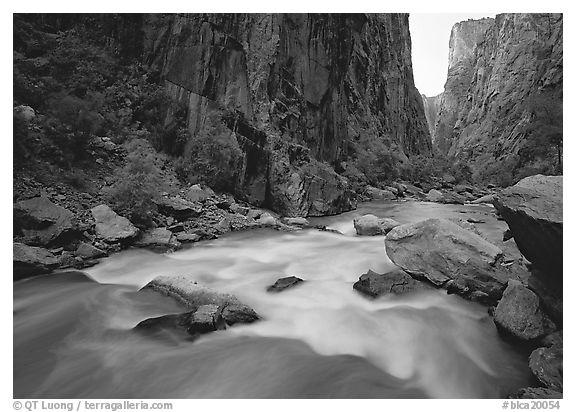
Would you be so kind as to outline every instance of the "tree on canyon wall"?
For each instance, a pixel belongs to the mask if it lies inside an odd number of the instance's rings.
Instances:
[[[546,158],[552,151],[556,157],[556,164],[555,173],[562,173],[563,122],[562,99],[550,93],[541,93],[531,97],[527,101],[527,109],[531,116],[531,120],[526,127],[525,132],[528,137],[526,145],[519,152],[522,164],[539,158]]]

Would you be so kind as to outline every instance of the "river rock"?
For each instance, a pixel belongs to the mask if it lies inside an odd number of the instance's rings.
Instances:
[[[530,387],[528,388],[524,388],[519,390],[513,394],[508,397],[511,399],[562,399],[563,397],[562,392],[555,391],[550,389],[541,387],[535,388]]]
[[[480,197],[475,200],[471,201],[472,204],[492,204],[495,198],[495,195],[491,194],[489,194]]]
[[[174,217],[179,220],[186,220],[186,219],[200,216],[202,212],[202,206],[198,204],[186,200],[178,196],[173,197],[161,197],[156,203],[160,212],[168,216]]]
[[[371,270],[360,276],[359,280],[353,285],[354,289],[362,293],[371,297],[376,297],[388,294],[402,294],[428,288],[421,282],[417,281],[401,269],[398,269],[382,274],[377,273]]]
[[[221,315],[221,310],[219,306],[214,304],[200,305],[196,311],[192,312],[187,326],[187,332],[192,335],[196,333],[206,333],[215,331],[219,329],[224,329],[223,324],[224,322]]]
[[[442,201],[443,197],[443,193],[438,190],[434,189],[431,189],[426,195],[426,200],[432,202],[438,202]]]
[[[238,323],[243,323],[245,324],[254,322],[259,320],[259,316],[253,309],[246,305],[242,304],[229,304],[224,306],[222,310],[222,317],[226,323],[226,324],[231,326]]]
[[[371,198],[377,200],[395,200],[396,196],[392,191],[388,190],[379,189],[371,186],[366,187],[366,194]]]
[[[560,283],[563,271],[563,176],[553,176],[535,175],[523,179],[515,185],[505,189],[496,195],[493,202],[494,206],[507,223],[519,249],[524,256],[548,276],[556,278]]]
[[[30,246],[20,243],[13,243],[13,279],[16,280],[31,276],[50,272],[58,266],[58,258],[49,251],[43,248]]]
[[[15,203],[13,211],[14,225],[15,232],[21,231],[24,236],[24,240],[27,244],[43,246],[50,246],[63,244],[70,240],[74,233],[76,228],[73,222],[73,213],[68,210],[53,203],[47,197],[41,196]]]
[[[495,303],[501,296],[510,275],[508,268],[501,265],[503,254],[502,250],[473,232],[464,229],[449,220],[441,219],[429,219],[420,222],[398,226],[388,233],[385,240],[386,253],[393,262],[417,279],[424,278],[438,286],[444,287],[465,297],[487,303]]]
[[[277,293],[293,287],[302,282],[303,282],[303,279],[293,276],[288,277],[280,278],[272,285],[267,288],[267,292],[273,292]]]
[[[183,243],[190,242],[196,242],[200,240],[201,236],[195,233],[177,233],[176,238],[178,241]]]
[[[554,330],[554,325],[541,310],[538,296],[533,292],[527,288],[519,281],[510,279],[503,295],[494,312],[494,321],[500,330],[518,339],[525,340],[530,340],[540,338]]]
[[[530,368],[536,377],[545,385],[550,389],[562,392],[563,390],[563,354],[562,345],[556,344],[550,347],[544,347],[536,349],[531,353],[529,363]]]
[[[172,250],[176,249],[180,247],[180,243],[175,235],[170,231],[166,228],[156,228],[145,231],[140,238],[134,244],[140,247],[150,248],[163,251]]]
[[[93,259],[102,257],[107,256],[106,252],[86,242],[82,242],[78,247],[74,253],[75,256],[80,257],[84,259]]]
[[[278,219],[274,217],[274,216],[267,212],[263,212],[260,216],[256,221],[257,224],[265,226],[277,226],[279,223]]]
[[[281,220],[284,224],[293,226],[297,226],[302,227],[309,226],[309,220],[303,217],[286,217],[288,218],[284,218]]]
[[[358,235],[367,236],[381,235],[390,232],[394,228],[400,225],[400,223],[390,218],[380,218],[372,214],[368,214],[354,220],[354,227]]]
[[[127,218],[117,215],[109,206],[102,204],[91,209],[92,215],[96,223],[95,229],[98,236],[108,243],[112,243],[129,240],[137,236],[139,231]]]

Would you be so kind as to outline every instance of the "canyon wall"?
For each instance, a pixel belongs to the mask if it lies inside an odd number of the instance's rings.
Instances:
[[[462,22],[455,25],[451,33],[448,77],[442,97],[434,134],[434,146],[447,156],[466,162],[471,168],[477,180],[495,180],[502,184],[509,184],[523,176],[538,173],[561,173],[563,54],[563,19],[561,14],[500,14],[496,18]]]
[[[440,102],[442,98],[442,93],[435,96],[429,97],[423,94],[421,95],[424,107],[425,115],[427,122],[433,145],[435,141],[435,136],[434,136],[437,118],[438,113],[440,108]]]
[[[160,69],[170,95],[187,105],[191,140],[206,131],[206,122],[215,115],[223,119],[246,155],[238,174],[237,191],[252,202],[292,215],[317,215],[335,213],[352,208],[354,201],[348,182],[332,169],[342,171],[375,141],[401,158],[415,154],[430,155],[431,143],[420,96],[414,85],[411,62],[411,46],[407,14],[363,15],[320,14],[248,14],[148,15],[144,17],[142,50],[147,62]]]

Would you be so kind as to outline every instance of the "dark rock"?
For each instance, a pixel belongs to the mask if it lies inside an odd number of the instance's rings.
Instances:
[[[508,224],[518,248],[525,257],[554,281],[561,283],[563,256],[563,180],[562,176],[551,176],[535,175],[523,179],[515,185],[501,191],[495,198],[493,203],[497,210]]]
[[[502,238],[503,242],[505,242],[513,238],[513,236],[510,230],[508,229],[507,229],[503,232],[503,236]]]
[[[246,305],[242,304],[229,304],[224,306],[222,310],[222,317],[226,323],[226,324],[231,326],[238,323],[252,323],[260,319],[258,315],[253,309]]]
[[[43,246],[62,245],[71,239],[76,233],[76,227],[73,222],[74,213],[53,203],[46,197],[41,196],[18,202],[14,204],[14,226],[15,232],[21,231],[27,244]]]
[[[563,296],[562,285],[552,281],[549,277],[542,273],[536,267],[531,267],[530,270],[531,274],[528,279],[528,287],[535,292],[540,299],[540,303],[545,312],[552,317],[557,324],[561,325],[563,321]]]
[[[550,334],[544,337],[540,340],[540,345],[544,346],[545,347],[550,347],[555,345],[559,345],[559,347],[563,347],[563,331],[561,330]]]
[[[376,273],[371,270],[360,276],[359,280],[353,285],[354,289],[364,294],[372,297],[376,297],[388,294],[402,294],[429,288],[421,282],[415,280],[409,275],[401,269],[397,269],[383,274]]]
[[[383,235],[389,232],[394,228],[400,225],[400,223],[390,218],[380,218],[372,214],[368,214],[354,220],[354,227],[358,235],[365,236]]]
[[[96,223],[95,229],[98,236],[108,243],[114,243],[132,239],[138,235],[139,231],[128,219],[118,215],[106,205],[102,204],[91,209],[92,215]]]
[[[545,347],[534,350],[530,356],[529,366],[536,377],[545,385],[550,389],[562,392],[563,390],[563,354],[562,345],[557,344],[550,347]]]
[[[272,285],[267,288],[267,292],[281,292],[289,288],[291,288],[304,281],[298,277],[292,276],[280,278]]]
[[[556,391],[546,388],[534,388],[530,387],[528,388],[524,388],[509,396],[510,399],[562,399],[564,395],[560,392]]]
[[[507,281],[511,275],[510,268],[501,265],[503,258],[503,253],[501,249],[474,233],[464,229],[449,220],[439,219],[430,219],[420,222],[398,226],[388,233],[385,240],[386,252],[389,258],[397,265],[417,279],[425,278],[437,286],[448,287],[467,298],[478,297],[482,296],[484,303],[495,303],[501,297]],[[473,295],[474,291],[481,294]]]
[[[74,253],[76,257],[77,256],[84,259],[92,259],[107,256],[106,252],[88,243],[82,242],[78,247]]]
[[[168,231],[169,230],[173,233],[178,233],[183,232],[185,228],[183,223],[177,223],[168,227]]]
[[[13,279],[16,280],[40,274],[49,273],[58,266],[58,258],[47,250],[39,247],[34,247],[19,243],[13,243]]]
[[[500,330],[518,339],[525,340],[531,340],[539,338],[553,331],[555,327],[551,320],[548,319],[541,309],[538,296],[519,282],[515,280],[509,280],[508,285],[501,299],[496,308],[494,315],[494,321]]]
[[[160,212],[168,216],[174,217],[179,220],[185,220],[189,218],[194,218],[200,216],[202,213],[202,206],[177,196],[175,197],[161,197],[156,203]]]
[[[200,305],[190,316],[187,326],[187,332],[191,335],[198,333],[202,334],[215,331],[219,329],[225,329],[224,322],[221,315],[221,309],[218,305],[212,304]]]

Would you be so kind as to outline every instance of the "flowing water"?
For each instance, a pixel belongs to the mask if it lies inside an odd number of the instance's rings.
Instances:
[[[478,226],[486,237],[498,241],[506,224],[496,220],[488,206],[458,206],[416,202],[392,203],[374,202],[361,205],[358,210],[337,216],[313,219],[317,223],[342,231],[343,235],[311,229],[290,233],[264,229],[231,234],[219,239],[201,242],[175,253],[162,255],[143,250],[129,250],[110,256],[84,274],[73,272],[54,274],[14,283],[14,396],[36,398],[411,398],[415,397],[466,398],[501,397],[530,383],[526,354],[500,339],[486,308],[440,290],[370,300],[353,291],[352,284],[369,269],[380,272],[394,268],[384,250],[384,236],[355,237],[352,218],[367,213],[391,217],[405,224],[431,217],[473,217],[486,221]],[[265,319],[250,325],[235,326],[192,341],[168,332],[151,337],[132,330],[143,319],[184,310],[168,297],[136,291],[159,274],[187,274],[201,284],[233,294],[252,307]],[[300,276],[307,281],[279,294],[266,293],[266,287],[282,276]]]

